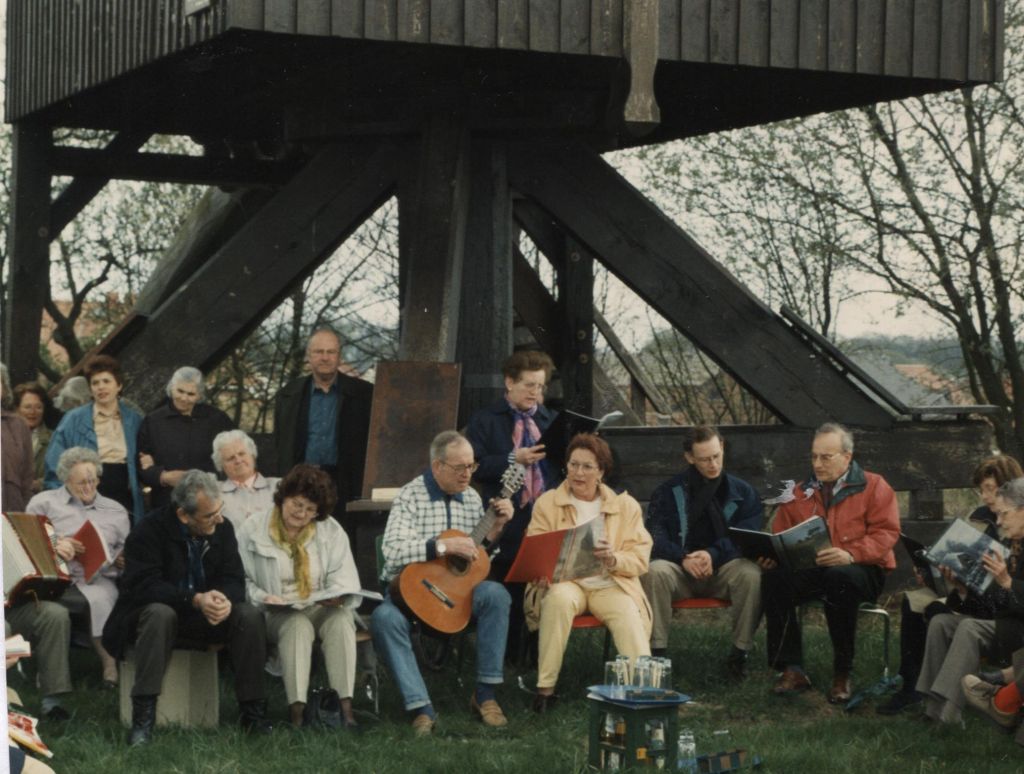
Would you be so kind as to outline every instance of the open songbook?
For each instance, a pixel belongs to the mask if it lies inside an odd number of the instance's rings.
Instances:
[[[818,515],[811,518],[777,534],[734,527],[729,528],[730,537],[737,546],[744,557],[753,560],[763,557],[773,560],[788,571],[816,568],[816,556],[819,550],[832,546],[826,521]]]
[[[594,556],[595,544],[605,537],[603,517],[598,517],[573,528],[543,533],[525,537],[513,563],[505,578],[505,582],[530,582],[543,577],[554,583],[599,575],[604,570],[601,561]]]
[[[981,560],[984,553],[996,553],[1005,559],[1009,554],[1008,548],[977,529],[962,519],[955,519],[934,545],[923,553],[923,558],[933,565],[947,568],[968,588],[978,594],[983,594],[994,578],[985,568]]]

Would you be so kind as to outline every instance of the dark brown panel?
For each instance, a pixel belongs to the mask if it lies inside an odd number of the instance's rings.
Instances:
[[[560,9],[560,49],[563,53],[584,54],[589,53],[590,9],[590,0],[561,0]]]
[[[398,22],[398,39],[405,42],[426,43],[430,41],[431,25],[431,0],[398,0],[397,4]]]
[[[856,55],[855,43],[856,39],[856,5],[848,0],[829,0],[828,13],[829,34],[828,39],[828,69],[834,72],[851,73],[855,71]]]
[[[363,0],[332,0],[331,13],[331,31],[333,35],[344,37],[362,38],[364,33],[364,11]]]
[[[596,55],[617,57],[622,56],[623,24],[622,4],[620,0],[591,0],[590,52]]]
[[[741,0],[739,26],[739,49],[738,58],[740,64],[755,66],[768,66],[769,62],[770,24],[770,0]]]
[[[914,10],[913,57],[913,77],[930,78],[938,77],[939,47],[941,24],[941,16],[939,2],[915,2]]]
[[[856,67],[858,73],[867,74],[881,74],[883,67],[885,32],[885,0],[858,0],[857,31],[857,48]]]
[[[331,11],[330,0],[297,0],[296,13],[296,30],[299,34],[318,35],[329,35],[331,31]]]
[[[884,54],[884,71],[886,75],[905,77],[910,77],[913,69],[913,22],[914,0],[888,0],[886,8]]]
[[[529,47],[530,51],[558,52],[560,44],[560,8],[558,3],[550,0],[529,0],[528,10],[529,40]]]
[[[720,64],[736,64],[738,59],[739,0],[711,0],[709,8],[709,52],[708,61]]]
[[[771,30],[770,57],[770,63],[772,67],[796,68],[798,60],[799,22],[799,0],[771,0],[770,23]]]
[[[966,51],[968,36],[969,15],[968,0],[942,0],[942,20],[940,46],[939,77],[957,80],[964,80],[967,74]]]
[[[828,42],[828,0],[802,0],[800,10],[798,62],[801,69],[816,70],[823,70],[827,68],[828,58],[827,46]]]
[[[489,48],[496,47],[497,35],[497,19],[498,11],[494,4],[470,2],[466,4],[465,15],[465,41],[467,46],[485,47]]]
[[[296,32],[296,0],[265,0],[264,11],[264,30],[268,32],[291,33]]]
[[[528,45],[528,0],[504,0],[498,4],[498,27],[497,44],[498,48],[526,49]]]
[[[397,39],[397,17],[396,0],[365,0],[364,10],[365,16],[365,37],[368,39],[389,41]]]
[[[681,17],[681,58],[686,61],[703,62],[708,61],[708,42],[709,8],[710,0],[682,0]]]

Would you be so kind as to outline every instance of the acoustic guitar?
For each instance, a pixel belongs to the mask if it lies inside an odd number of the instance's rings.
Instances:
[[[450,635],[462,631],[468,624],[472,611],[472,596],[474,588],[488,576],[490,569],[490,559],[485,551],[480,550],[474,562],[458,556],[439,557],[433,560],[408,564],[392,582],[390,593],[393,601],[410,617],[438,635]],[[526,468],[514,462],[502,475],[499,499],[508,498],[520,489],[525,479]],[[494,526],[497,516],[493,507],[489,507],[469,536],[478,547]],[[455,537],[467,537],[464,532],[452,529],[439,534],[438,540]]]

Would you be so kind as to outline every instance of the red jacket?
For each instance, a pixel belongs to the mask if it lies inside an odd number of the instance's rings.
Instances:
[[[826,513],[818,481],[814,480],[793,487],[796,499],[781,505],[772,523],[772,531],[778,533],[817,515],[826,518],[833,546],[847,550],[858,564],[878,565],[887,570],[895,569],[896,563],[893,548],[900,535],[900,517],[894,491],[881,476],[865,471],[855,462],[851,462],[844,484],[834,496],[830,507]]]

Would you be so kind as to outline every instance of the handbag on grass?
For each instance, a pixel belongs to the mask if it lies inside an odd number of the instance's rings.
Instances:
[[[313,688],[309,690],[303,717],[304,727],[317,728],[341,729],[342,725],[342,718],[340,698],[336,691],[330,688]]]

